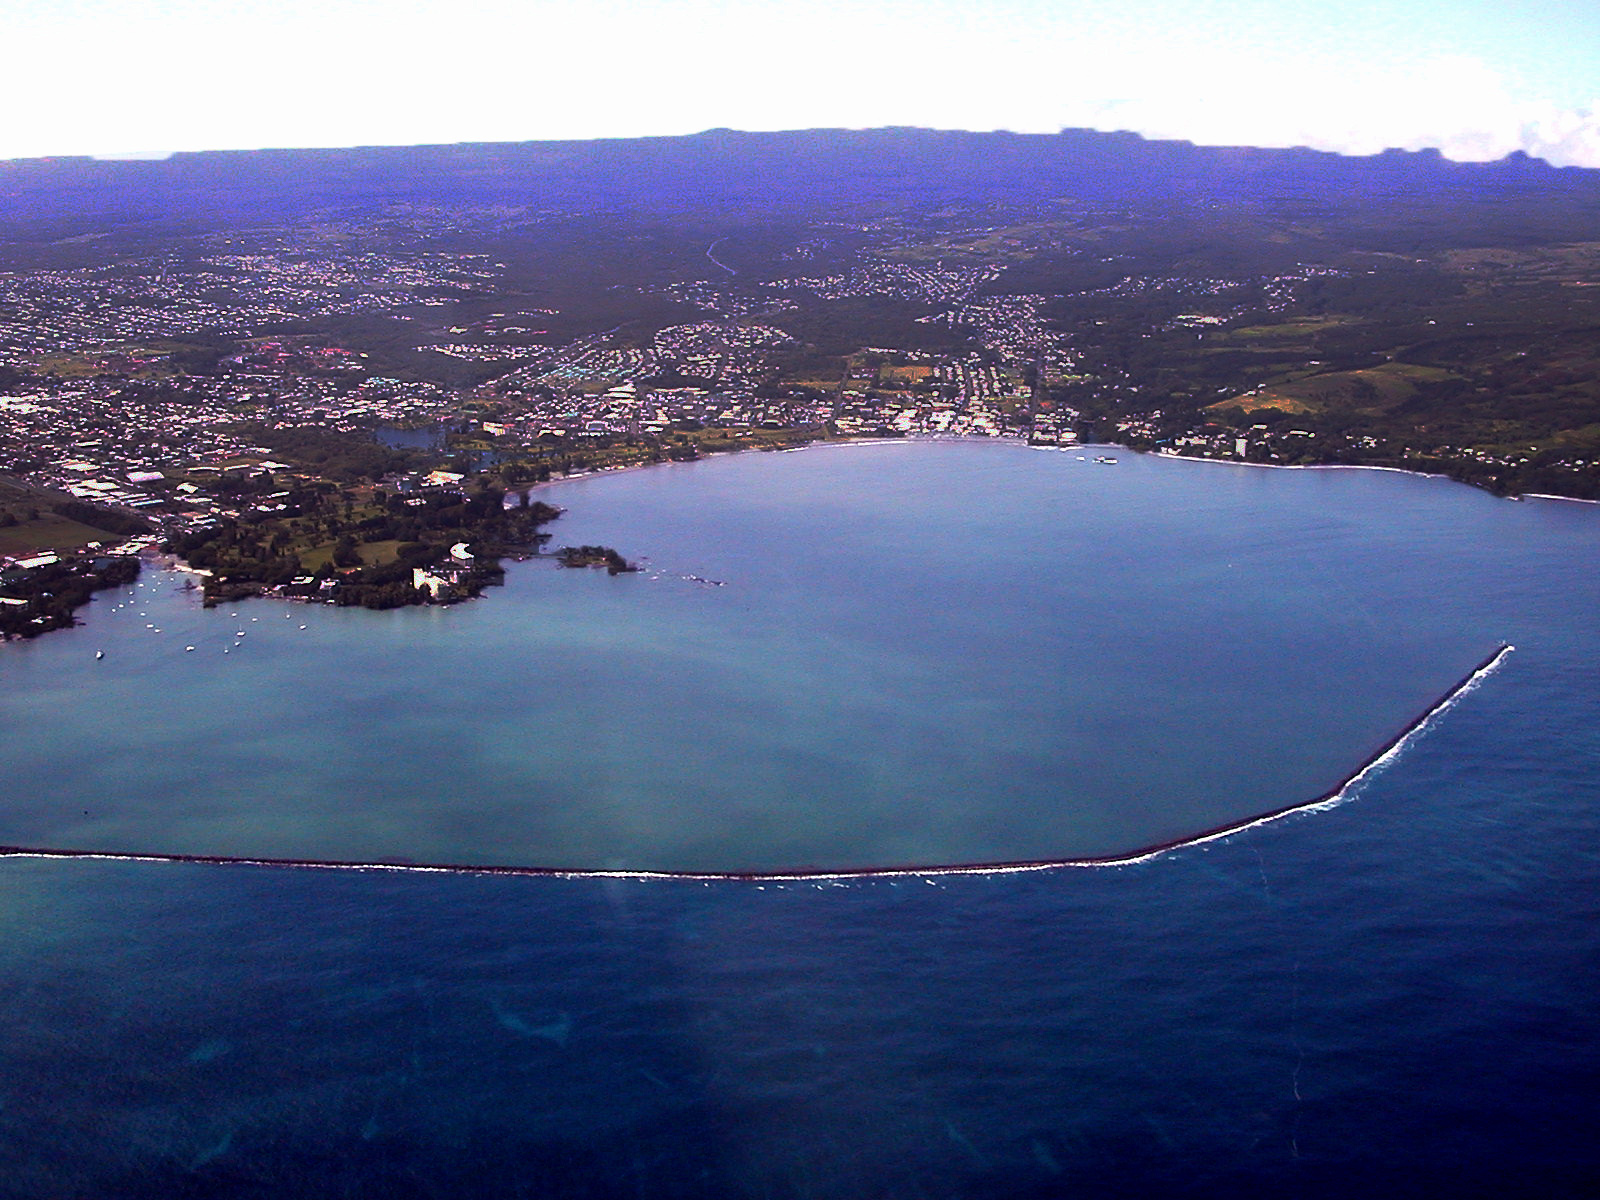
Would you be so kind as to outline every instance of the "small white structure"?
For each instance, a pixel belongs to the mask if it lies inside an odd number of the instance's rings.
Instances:
[[[440,598],[448,593],[451,586],[449,581],[434,573],[422,568],[413,568],[413,587],[419,590],[428,591],[436,599]]]

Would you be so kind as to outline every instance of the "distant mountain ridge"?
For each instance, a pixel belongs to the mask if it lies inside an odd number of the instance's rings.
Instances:
[[[1600,170],[1553,166],[1519,151],[1492,163],[1457,163],[1432,150],[1352,156],[1301,148],[1212,147],[1076,128],[1047,135],[885,128],[751,133],[720,129],[680,137],[389,147],[183,152],[161,160],[100,160],[84,157],[0,161],[0,223],[11,227],[176,219],[227,220],[289,216],[315,209],[381,203],[530,205],[561,210],[727,208],[785,211],[818,206],[940,201],[1147,200],[1163,196],[1224,202],[1333,196],[1378,197],[1441,191],[1524,197],[1541,193],[1600,197]]]

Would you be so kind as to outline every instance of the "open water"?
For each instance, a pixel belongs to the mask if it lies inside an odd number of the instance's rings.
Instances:
[[[0,660],[5,843],[525,861],[507,835],[554,837],[569,855],[546,865],[763,866],[834,857],[835,865],[1047,857],[1141,844],[1318,793],[1499,642],[1517,650],[1340,804],[1120,868],[778,883],[520,878],[103,861],[0,860],[0,1196],[839,1196],[1594,1194],[1600,908],[1600,509],[1558,502],[1507,503],[1446,482],[1370,472],[1276,472],[1123,457],[1117,468],[1012,446],[883,446],[752,456],[572,483],[545,493],[571,510],[554,528],[650,557],[645,576],[611,578],[514,565],[507,589],[450,611],[372,615],[259,604],[203,614],[164,575],[95,605],[84,629],[8,648]],[[534,836],[494,804],[454,804],[502,778],[477,776],[487,761],[525,785],[525,759],[553,758],[583,821],[545,821]],[[373,761],[407,755],[415,810],[367,790]],[[641,788],[706,795],[700,831]],[[827,820],[808,820],[804,799],[844,772]],[[666,736],[700,767],[703,794],[661,747]],[[506,754],[502,713],[538,713]],[[566,656],[520,658],[537,626]],[[709,762],[746,786],[721,797]],[[358,680],[365,709],[329,680]]]

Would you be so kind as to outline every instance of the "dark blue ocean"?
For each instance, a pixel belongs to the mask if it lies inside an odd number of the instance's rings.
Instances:
[[[371,1196],[817,1197],[1595,1195],[1600,977],[1600,508],[1554,502],[1506,503],[1445,482],[1371,473],[1258,471],[1125,458],[1100,476],[1140,534],[1114,578],[1139,598],[1072,627],[1079,646],[1131,636],[1167,578],[1174,607],[1223,569],[1199,517],[1227,518],[1238,548],[1302,564],[1273,589],[1212,588],[1205,615],[1223,660],[1293,697],[1320,655],[1379,707],[1432,688],[1503,639],[1517,650],[1341,803],[1126,867],[785,883],[503,877],[19,858],[0,859],[0,1197]],[[194,815],[192,796],[228,794],[227,776],[196,769],[162,825],[146,802],[73,826],[39,798],[42,759],[79,780],[97,746],[46,685],[105,643],[110,663],[147,622],[114,638],[108,599],[78,629],[3,662],[7,822],[24,832],[277,836],[282,827]],[[968,450],[940,447],[816,452],[844,485],[846,455],[863,455],[857,507],[831,491],[809,516],[841,537],[897,507],[884,489],[915,492],[961,472]],[[562,494],[574,530],[603,532],[632,557],[670,541],[664,530],[606,525],[605,489],[637,479],[727,489],[809,459],[795,454],[585,482]],[[609,620],[636,579],[569,578],[529,563],[501,595],[453,613],[506,611],[520,588],[593,587]],[[1294,751],[1287,727],[1259,726],[1237,774],[1272,773],[1272,745]],[[1237,631],[1271,626],[1291,621],[1298,654],[1261,655]],[[1222,674],[1210,720],[1226,745],[1246,693]],[[1380,580],[1342,580],[1318,554],[1368,554]],[[167,667],[152,659],[152,705],[184,722]],[[881,607],[846,629],[854,647],[896,623]],[[1185,696],[1184,756],[1204,756],[1201,716]],[[308,620],[320,654],[361,629]],[[103,742],[139,781],[144,770],[106,727]],[[1354,647],[1367,629],[1380,650],[1364,674]],[[1126,720],[1102,735],[1104,758],[1135,753],[1117,742]],[[1174,674],[1190,693],[1210,651]],[[986,624],[963,653],[1002,644]],[[610,763],[623,758],[614,727],[602,726]],[[703,577],[739,574],[713,554]],[[1019,757],[1000,744],[993,760],[1015,772]],[[177,605],[169,576],[146,581]],[[971,663],[950,670],[971,691]]]

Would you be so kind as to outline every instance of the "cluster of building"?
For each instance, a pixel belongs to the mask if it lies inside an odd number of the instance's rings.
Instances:
[[[1183,276],[1158,276],[1130,274],[1107,286],[1062,294],[1065,299],[1101,298],[1110,300],[1158,296],[1174,297],[1199,303],[1199,311],[1178,314],[1163,326],[1164,330],[1224,325],[1248,314],[1256,317],[1285,312],[1291,307],[1304,284],[1313,278],[1346,276],[1349,272],[1336,268],[1301,265],[1295,271],[1242,278]],[[1109,258],[1100,261],[1111,264],[1117,260]]]
[[[752,386],[770,374],[770,351],[792,345],[795,339],[780,329],[749,321],[723,320],[670,326],[655,332],[648,346],[617,346],[607,334],[588,335],[559,346],[537,346],[525,348],[526,361],[485,386],[495,391],[588,392],[602,391],[626,382],[668,376],[686,376],[715,385]]]
[[[602,391],[575,390],[529,400],[512,414],[477,425],[484,435],[514,443],[545,437],[569,438],[658,435],[682,427],[819,428],[834,418],[835,404],[793,395],[765,398],[748,389],[711,389],[695,386],[646,386],[625,382]]]
[[[757,382],[766,373],[767,355],[774,350],[793,346],[796,340],[780,328],[748,321],[722,321],[673,326],[661,330],[653,337],[652,352],[657,363],[679,375],[737,384]]]
[[[447,420],[461,410],[461,392],[428,380],[403,380],[371,374],[353,388],[314,377],[284,380],[276,387],[239,394],[240,404],[248,404],[250,413],[263,421],[282,426],[318,425],[346,432],[382,426],[408,427]]]
[[[78,269],[0,272],[0,363],[36,363],[40,355],[73,354],[109,344],[151,342],[196,335],[249,339],[289,322],[446,304],[449,297],[490,290],[501,268],[485,255],[433,252],[344,252],[329,244],[317,249],[290,248],[283,239],[264,236],[265,245],[250,252],[208,253],[187,261],[169,256]]]
[[[1314,436],[1306,431],[1174,429],[1115,361],[1052,322],[1050,308],[1064,299],[1182,298],[1184,308],[1164,326],[1206,336],[1246,313],[1285,311],[1309,279],[1342,272],[1320,267],[1242,279],[1135,275],[1070,297],[996,290],[1004,265],[959,253],[961,238],[940,241],[933,258],[906,229],[861,225],[845,232],[876,241],[848,270],[762,279],[740,274],[711,256],[706,269],[723,275],[640,290],[699,309],[705,318],[622,336],[616,329],[551,340],[552,308],[532,308],[458,317],[450,326],[422,311],[497,292],[506,267],[487,255],[425,249],[416,235],[471,231],[509,217],[412,214],[395,217],[410,243],[380,221],[204,238],[188,260],[170,254],[93,268],[0,273],[0,363],[29,367],[29,385],[0,396],[0,468],[79,499],[153,515],[177,529],[238,510],[229,472],[283,469],[235,432],[244,420],[345,430],[451,428],[509,455],[544,438],[646,437],[697,428],[829,428],[846,435],[902,434],[1012,436],[1054,445],[1073,441],[1080,414],[1050,395],[1061,384],[1087,381],[1113,402],[1118,436],[1188,454],[1241,458],[1290,453]],[[783,316],[805,304],[880,296],[924,309],[918,320],[970,335],[970,350],[952,354],[907,347],[871,346],[848,358],[838,378],[818,378]],[[279,332],[285,323],[364,313],[417,322],[414,350],[483,366],[473,387],[377,374],[362,350]],[[170,360],[181,349],[162,340],[196,335],[232,345],[199,375]],[[787,257],[798,265],[836,248],[830,236],[802,240]]]
[[[111,382],[96,380],[54,386],[22,395],[0,396],[0,464],[25,475],[30,482],[91,502],[137,511],[172,507],[194,521],[210,518],[216,501],[202,485],[187,478],[218,475],[220,465],[248,457],[259,459],[265,452],[228,431],[238,420],[232,406],[205,386],[178,395],[130,392]]]
[[[950,265],[940,262],[913,264],[886,259],[870,259],[862,265],[844,274],[821,277],[799,277],[777,280],[765,286],[780,291],[805,291],[825,300],[881,296],[902,299],[928,305],[957,303],[970,297],[982,286],[999,278],[1002,270],[998,264]]]
[[[753,288],[748,285],[736,288],[725,283],[697,280],[643,289],[643,294],[664,296],[682,304],[693,306],[708,314],[724,318],[769,317],[798,307],[793,301],[771,294],[770,289],[758,285]]]

